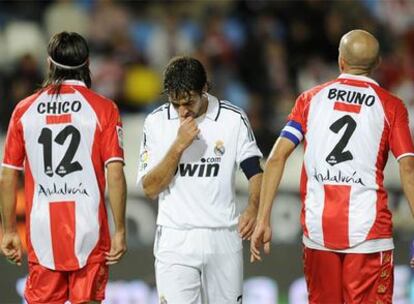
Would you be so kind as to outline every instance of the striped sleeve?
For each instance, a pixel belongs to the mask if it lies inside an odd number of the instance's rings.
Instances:
[[[20,171],[24,169],[24,163],[26,155],[25,148],[24,138],[23,133],[23,128],[18,114],[16,108],[12,115],[9,125],[5,142],[4,149],[4,156],[2,166]]]
[[[290,120],[285,126],[282,130],[280,136],[286,138],[290,140],[296,145],[297,145],[302,141],[303,137],[303,131],[300,123],[296,122],[297,121]]]
[[[408,112],[403,103],[401,102],[395,102],[393,109],[395,117],[391,124],[390,133],[390,148],[397,160],[407,156],[414,156],[414,148],[410,131],[409,126]]]
[[[290,140],[297,146],[304,138],[306,131],[306,107],[308,98],[306,98],[306,94],[304,93],[298,97],[292,110],[288,117],[288,122],[282,130],[280,136],[286,138]]]

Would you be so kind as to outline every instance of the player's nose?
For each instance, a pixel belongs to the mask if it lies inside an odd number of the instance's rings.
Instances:
[[[187,108],[183,105],[180,105],[178,109],[179,116],[184,118],[186,117],[188,112]]]

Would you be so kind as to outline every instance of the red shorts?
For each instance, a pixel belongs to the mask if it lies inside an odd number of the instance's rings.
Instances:
[[[392,250],[368,254],[335,253],[335,252],[316,250],[305,247],[303,256],[304,262],[304,270],[309,296],[309,303],[314,304],[332,304],[341,303],[353,304],[357,303],[364,304],[387,304],[392,303],[393,287],[393,254]]]
[[[29,263],[29,275],[26,283],[25,294],[26,301],[30,304],[44,303],[53,304],[63,304],[68,300],[72,303],[82,303],[90,301],[102,301],[105,296],[105,290],[109,275],[108,266],[103,263],[96,263],[88,264],[81,269],[73,271],[54,271],[37,264]]]

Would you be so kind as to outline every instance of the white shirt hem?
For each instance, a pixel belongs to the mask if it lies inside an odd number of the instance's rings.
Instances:
[[[305,246],[311,249],[319,250],[336,252],[341,253],[360,253],[365,254],[378,252],[390,250],[394,249],[394,244],[392,238],[367,240],[359,244],[344,250],[336,250],[325,247],[313,241],[304,235],[302,239]]]
[[[17,170],[22,171],[25,169],[22,167],[15,166],[3,163],[2,162],[2,166],[5,167]]]

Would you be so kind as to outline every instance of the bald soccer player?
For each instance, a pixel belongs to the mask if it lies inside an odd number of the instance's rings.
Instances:
[[[286,124],[274,146],[266,165],[263,179],[257,225],[251,241],[251,261],[261,260],[260,247],[264,246],[265,252],[269,253],[271,236],[270,217],[272,205],[288,157],[303,139],[305,152],[300,185],[302,205],[301,223],[303,228],[303,253],[304,269],[309,295],[309,303],[391,303],[393,290],[393,248],[391,213],[387,206],[387,194],[383,185],[383,173],[389,149],[398,161],[402,185],[412,211],[414,207],[414,149],[408,125],[407,111],[402,101],[379,86],[369,75],[379,62],[379,44],[374,36],[364,30],[354,30],[344,35],[340,41],[338,62],[341,75],[336,79],[310,89],[299,96]]]

